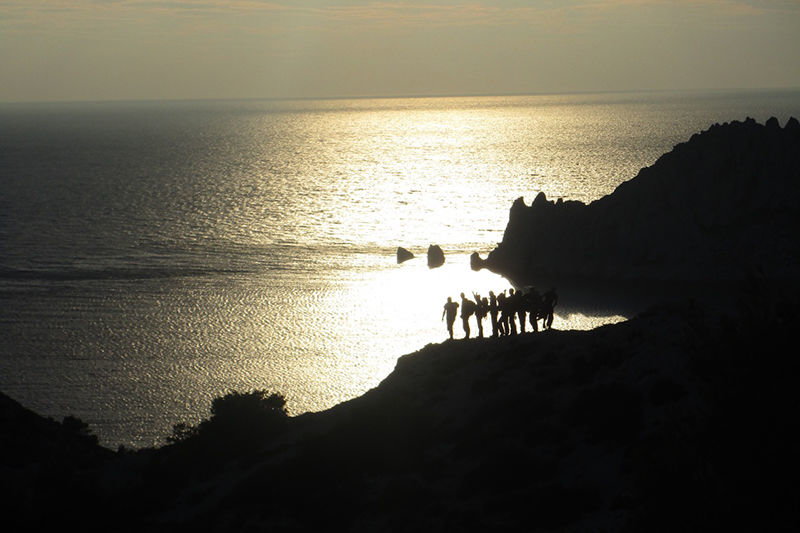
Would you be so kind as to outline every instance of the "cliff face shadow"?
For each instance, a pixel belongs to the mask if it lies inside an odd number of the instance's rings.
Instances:
[[[557,285],[560,298],[556,314],[567,317],[576,314],[592,317],[603,317],[620,316],[629,319],[655,305],[691,300],[695,300],[715,309],[723,310],[735,304],[735,296],[741,288],[741,283],[730,282],[718,283],[675,282],[589,282],[573,281]]]

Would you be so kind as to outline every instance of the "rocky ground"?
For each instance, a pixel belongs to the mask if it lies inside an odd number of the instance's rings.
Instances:
[[[588,331],[550,331],[497,339],[456,340],[429,346],[399,359],[395,371],[371,392],[327,411],[279,420],[244,418],[212,438],[188,439],[157,449],[111,452],[97,446],[77,420],[62,424],[45,420],[2,398],[3,520],[15,530],[70,526],[107,531],[459,531],[595,531],[783,529],[798,525],[797,496],[798,363],[790,349],[798,322],[798,299],[781,292],[751,294],[743,290],[739,308],[725,317],[690,301],[657,307],[629,321]]]

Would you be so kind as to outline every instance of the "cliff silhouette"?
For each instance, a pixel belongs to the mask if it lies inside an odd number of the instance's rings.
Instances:
[[[800,220],[796,199],[800,193],[800,123],[793,117],[782,128],[774,117],[762,125],[750,119],[718,124],[678,145],[632,179],[621,184],[613,193],[589,204],[566,200],[548,201],[541,192],[528,207],[520,197],[513,203],[503,241],[483,260],[473,255],[473,267],[494,270],[521,284],[538,284],[541,280],[640,281],[729,281],[742,279],[746,271],[760,269],[773,279],[800,279],[800,241],[795,237]]]

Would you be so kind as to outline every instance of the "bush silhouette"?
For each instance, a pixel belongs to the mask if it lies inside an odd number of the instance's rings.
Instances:
[[[283,427],[288,417],[285,407],[286,401],[282,395],[264,390],[254,390],[250,392],[232,392],[214,399],[211,406],[211,418],[203,421],[196,426],[181,423],[174,425],[172,435],[166,438],[168,442],[206,450],[213,449],[226,449],[232,451],[244,451],[255,448],[262,443],[263,439],[280,431]]]
[[[222,427],[235,430],[240,427],[261,423],[269,424],[284,420],[287,415],[285,408],[286,400],[282,395],[275,393],[270,394],[264,390],[255,390],[248,393],[232,392],[213,400],[211,408],[212,417],[207,423],[216,424]]]
[[[81,438],[93,444],[98,444],[98,437],[92,434],[88,424],[79,418],[69,414],[68,416],[64,417],[62,423],[62,427],[67,433]]]

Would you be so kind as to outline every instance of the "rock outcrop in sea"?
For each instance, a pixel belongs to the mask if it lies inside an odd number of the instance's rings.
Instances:
[[[414,258],[414,254],[405,248],[401,247],[398,247],[396,253],[396,258],[398,265],[404,262]]]
[[[762,125],[749,118],[715,126],[678,145],[632,179],[622,184],[611,194],[587,205],[577,201],[549,201],[541,192],[528,207],[520,197],[513,203],[503,241],[484,260],[473,256],[472,268],[488,268],[520,283],[536,283],[540,280],[682,281],[739,280],[748,270],[759,269],[771,279],[796,279],[800,277],[800,239],[796,238],[800,220],[797,199],[800,195],[800,123],[793,117],[782,128],[774,117]]]
[[[444,253],[440,246],[436,245],[430,245],[427,252],[427,261],[428,267],[432,269],[437,268],[443,265],[445,261]]]

